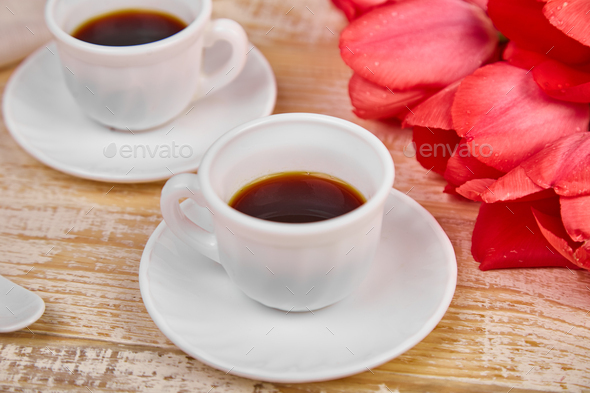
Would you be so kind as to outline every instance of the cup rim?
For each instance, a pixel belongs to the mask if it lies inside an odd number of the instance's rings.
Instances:
[[[212,10],[212,5],[211,0],[200,0],[203,6],[201,11],[194,20],[178,33],[163,39],[145,44],[126,46],[110,46],[93,44],[75,38],[65,31],[59,26],[54,17],[55,8],[60,0],[48,0],[45,9],[45,21],[50,31],[56,39],[71,47],[87,52],[118,57],[141,55],[160,50],[178,42],[187,40],[210,18]]]
[[[223,135],[213,143],[204,156],[198,172],[199,181],[204,198],[211,206],[213,211],[231,220],[249,228],[275,235],[303,235],[308,236],[333,231],[360,222],[373,212],[387,197],[393,185],[395,174],[394,162],[388,150],[378,137],[369,131],[358,125],[343,119],[325,115],[305,113],[289,113],[268,116],[250,121],[234,128]],[[336,125],[345,130],[362,138],[374,149],[384,167],[384,174],[382,182],[373,196],[368,199],[364,204],[350,212],[331,219],[309,223],[285,223],[269,221],[249,216],[234,209],[221,199],[213,189],[209,172],[213,161],[222,148],[234,138],[248,132],[252,132],[260,126],[275,123],[310,121],[320,123]]]

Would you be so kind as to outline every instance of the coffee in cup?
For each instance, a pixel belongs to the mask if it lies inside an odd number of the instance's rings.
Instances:
[[[75,38],[95,45],[114,46],[130,46],[146,44],[167,38],[183,30],[187,25],[184,21],[171,14],[159,11],[139,9],[125,9],[100,15],[84,22],[70,34]]]
[[[365,197],[352,186],[342,180],[326,174],[311,172],[295,172],[279,173],[265,176],[256,180],[240,189],[229,201],[229,206],[243,213],[253,217],[276,222],[291,223],[307,223],[321,221],[337,217],[353,210],[365,203]]]

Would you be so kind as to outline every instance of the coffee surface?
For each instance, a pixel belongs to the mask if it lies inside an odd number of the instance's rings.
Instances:
[[[85,22],[77,28],[71,35],[76,38],[89,43],[107,46],[131,46],[144,44],[161,40],[171,36],[184,29],[187,25],[183,21],[172,15],[157,11],[134,9],[128,9],[100,15]]]
[[[229,205],[239,211],[248,215],[265,220],[286,223],[307,223],[325,220],[345,214],[355,209],[365,203],[365,199],[362,194],[347,183],[341,180],[322,173],[309,172],[286,172],[263,177],[247,185],[240,190],[231,198]]]

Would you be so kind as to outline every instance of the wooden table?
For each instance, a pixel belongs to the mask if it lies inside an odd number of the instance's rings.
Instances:
[[[470,239],[479,204],[460,201],[442,193],[444,182],[437,174],[429,173],[412,158],[405,157],[401,149],[411,141],[411,131],[379,122],[359,120],[352,114],[346,87],[351,71],[342,63],[337,46],[339,32],[347,23],[329,1],[214,0],[214,16],[236,19],[245,27],[252,42],[260,48],[275,69],[279,91],[275,112],[314,112],[340,117],[360,124],[378,135],[390,150],[396,165],[396,188],[411,195],[436,217],[453,242],[458,260],[458,286],[450,308],[435,330],[413,349],[378,368],[347,378],[322,383],[283,385],[243,379],[209,367],[182,353],[158,330],[143,306],[138,284],[139,260],[148,238],[162,218],[159,209],[159,196],[163,183],[119,185],[82,180],[47,168],[24,152],[9,135],[3,123],[0,127],[0,274],[39,294],[46,303],[46,311],[39,321],[18,332],[0,335],[0,391],[63,391],[250,392],[496,392],[553,391],[590,392],[590,272],[562,269],[510,270],[481,272],[470,254]],[[0,86],[3,90],[13,68],[0,70]]]

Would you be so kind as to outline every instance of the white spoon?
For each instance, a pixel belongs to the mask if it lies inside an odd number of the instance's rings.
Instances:
[[[25,328],[40,318],[45,309],[45,303],[38,295],[16,284],[0,275],[0,333],[11,332]]]

